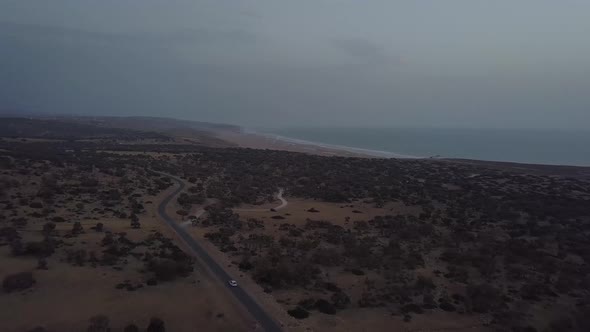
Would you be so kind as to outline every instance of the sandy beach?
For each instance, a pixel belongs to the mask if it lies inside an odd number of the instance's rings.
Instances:
[[[287,138],[279,136],[243,131],[230,131],[223,130],[214,132],[216,137],[244,148],[279,150],[304,153],[326,156],[359,157],[364,158],[412,158],[407,156],[396,155],[392,153],[381,151],[375,151],[341,146],[334,146],[326,144],[322,144]]]

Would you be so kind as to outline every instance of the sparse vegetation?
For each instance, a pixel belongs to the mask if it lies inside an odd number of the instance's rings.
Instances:
[[[172,203],[171,212],[178,220],[186,219],[241,270],[279,300],[290,316],[301,320],[311,315],[343,315],[365,307],[393,314],[391,319],[415,321],[436,311],[466,317],[490,316],[490,328],[548,331],[587,330],[589,283],[590,180],[579,173],[516,170],[482,164],[437,160],[390,160],[312,156],[287,152],[229,148],[220,149],[180,143],[153,134],[103,130],[76,138],[55,132],[39,141],[0,140],[0,241],[6,259],[30,264],[6,273],[3,283],[5,293],[27,290],[37,283],[31,272],[15,273],[33,269],[42,288],[43,277],[63,268],[120,275],[108,287],[119,294],[167,287],[193,274],[193,259],[150,223],[158,194],[172,186],[171,180],[150,170],[176,174],[191,183]],[[289,210],[269,208],[278,187],[299,203]],[[241,205],[260,207],[260,213],[239,212]],[[188,216],[201,207],[206,211],[201,217]],[[150,325],[153,331],[164,331],[157,321]],[[547,321],[535,318],[547,314]]]

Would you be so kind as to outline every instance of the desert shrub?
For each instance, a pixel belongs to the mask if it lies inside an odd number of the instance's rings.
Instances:
[[[308,317],[310,315],[308,311],[303,308],[299,306],[298,305],[295,309],[289,310],[288,309],[288,314],[293,317],[297,319],[304,319]]]
[[[301,300],[298,304],[299,306],[307,310],[311,310],[315,308],[316,300],[317,299],[311,298]]]
[[[29,204],[29,207],[37,209],[43,208],[43,207],[42,203],[38,202],[33,202]]]
[[[154,317],[152,319],[151,317],[150,323],[147,328],[147,332],[165,332],[165,326],[164,322],[161,319]]]
[[[0,228],[0,239],[4,239],[5,241],[9,243],[15,240],[21,239],[20,238],[20,236],[17,230],[13,227],[2,227],[4,228]]]
[[[433,294],[429,292],[428,292],[423,295],[422,303],[422,307],[426,309],[435,309],[437,306],[435,302]]]
[[[100,222],[96,224],[95,229],[96,232],[102,232],[104,228],[104,224]]]
[[[55,223],[51,222],[49,222],[44,224],[42,232],[45,235],[50,235],[54,231],[56,227]]]
[[[343,260],[342,256],[338,250],[330,248],[319,248],[312,254],[311,258],[314,263],[326,266],[337,266],[341,264]]]
[[[124,328],[124,332],[139,332],[139,327],[134,324],[130,324],[128,325]]]
[[[102,246],[107,246],[113,244],[115,241],[113,234],[111,232],[107,232],[101,242],[102,244]]]
[[[331,303],[326,300],[322,299],[320,299],[316,301],[315,306],[318,310],[319,311],[325,314],[329,314],[331,315],[336,314],[336,308]]]
[[[87,329],[87,332],[107,332],[111,331],[110,324],[110,322],[107,316],[103,315],[96,315],[98,316],[91,317],[89,320],[89,325]]]
[[[293,264],[285,260],[282,260],[275,264],[272,261],[276,259],[272,257],[267,257],[256,262],[255,266],[254,279],[260,283],[266,284],[278,288],[284,287],[290,285],[295,286],[299,285],[304,286],[310,283],[321,272],[318,268],[308,263]]]
[[[555,319],[550,322],[548,331],[553,332],[561,332],[570,331],[574,328],[572,320],[568,317],[561,317],[556,319]]]
[[[84,232],[83,227],[80,222],[76,222],[73,224],[72,233],[73,234],[80,234]]]
[[[334,292],[340,292],[341,290],[335,283],[329,282],[318,282],[317,285],[329,291]]]
[[[59,216],[56,216],[52,218],[52,221],[56,223],[60,223],[65,222],[65,219],[64,218]]]
[[[336,292],[331,296],[331,300],[334,306],[338,309],[344,309],[349,305],[350,305],[351,301],[348,295],[343,292]]]
[[[490,285],[486,284],[482,284],[480,285],[469,285],[467,288],[467,295],[466,302],[467,308],[471,311],[479,313],[485,313],[489,311],[497,308],[501,303],[501,292]]]
[[[18,239],[14,239],[10,244],[11,251],[12,255],[17,256],[24,255],[26,252],[25,248],[20,238],[16,238]]]
[[[52,255],[55,251],[55,243],[49,239],[45,239],[37,242],[28,242],[25,247],[25,253],[31,255],[42,257],[47,257]]]
[[[365,275],[365,272],[359,269],[351,269],[351,273],[355,275],[360,276]]]
[[[154,273],[156,278],[161,281],[167,281],[175,279],[177,277],[184,277],[194,270],[189,261],[176,261],[169,259],[155,259],[148,262],[147,266],[148,270]]]
[[[100,261],[101,263],[102,264],[110,266],[117,264],[119,260],[119,258],[118,256],[107,252],[108,253],[103,253],[103,255]]]
[[[418,276],[415,283],[414,287],[418,290],[431,290],[435,288],[432,278],[423,276]]]
[[[240,270],[242,270],[247,271],[252,269],[253,267],[252,263],[247,259],[243,259],[239,264],[238,266]]]
[[[422,307],[418,305],[413,303],[410,303],[403,306],[402,305],[401,312],[405,314],[410,313],[422,314],[423,312],[423,311]]]
[[[39,326],[37,327],[36,327],[32,329],[27,331],[28,332],[48,332],[46,331],[48,330],[43,327]]]
[[[46,270],[48,269],[47,264],[47,260],[44,258],[42,257],[38,259],[38,262],[37,269]]]
[[[33,276],[31,272],[22,272],[6,276],[3,281],[3,288],[5,292],[9,293],[13,291],[17,291],[27,289],[33,286],[36,281]]]
[[[87,252],[83,249],[78,249],[80,250],[70,250],[66,251],[66,258],[68,262],[78,266],[83,266],[86,261],[87,256]]]
[[[444,310],[445,311],[452,312],[456,311],[456,309],[454,305],[446,301],[442,301],[439,305],[440,309]]]

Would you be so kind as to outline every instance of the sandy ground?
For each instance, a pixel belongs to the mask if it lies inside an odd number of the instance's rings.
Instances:
[[[119,272],[107,266],[90,267],[88,263],[84,267],[73,266],[65,261],[63,255],[56,253],[48,259],[49,270],[36,270],[37,260],[31,257],[11,257],[9,246],[0,247],[0,279],[15,272],[32,271],[37,282],[32,288],[22,292],[0,293],[0,331],[13,332],[22,332],[37,326],[43,326],[52,331],[85,331],[90,317],[100,314],[108,316],[114,331],[118,331],[131,322],[145,329],[152,316],[161,317],[170,331],[192,332],[196,330],[217,331],[254,331],[255,324],[231,297],[223,296],[223,285],[209,277],[197,264],[194,273],[189,277],[145,287],[132,292],[114,288],[117,284],[129,279],[132,283],[143,282],[146,276],[139,272],[142,263],[131,261]],[[89,228],[102,221],[106,228],[115,232],[127,232],[129,239],[136,241],[145,239],[151,231],[161,231],[167,238],[176,236],[156,217],[157,202],[173,188],[166,192],[151,198],[154,204],[146,204],[146,212],[140,216],[141,229],[131,229],[128,220],[115,219],[81,220],[85,233],[75,238],[74,248],[101,251],[98,242],[102,240],[104,233],[97,233]],[[71,230],[72,223],[59,223],[57,231]],[[26,239],[32,239],[38,231],[31,230]],[[30,225],[31,229],[39,229],[40,225]]]
[[[372,308],[368,309],[354,308],[338,312],[336,315],[327,315],[314,311],[310,317],[301,322],[315,331],[431,331],[487,331],[491,330],[481,324],[486,319],[477,315],[465,315],[436,311],[428,312],[421,315],[414,315],[412,322],[404,322],[401,315],[392,315],[390,310],[386,308]],[[270,211],[271,207],[276,206],[277,202],[259,206],[259,210],[248,210],[251,206],[241,206],[233,211],[240,214],[242,220],[253,218],[263,220],[266,226],[264,233],[271,234],[276,238],[280,237],[281,233],[278,229],[281,223],[288,223],[302,228],[309,220],[326,220],[348,229],[352,228],[355,221],[367,221],[377,216],[402,214],[418,216],[423,210],[417,206],[407,206],[400,202],[391,202],[386,204],[381,208],[376,208],[373,204],[357,201],[348,204],[332,203],[290,197],[286,195],[289,205],[280,211],[274,212]],[[383,277],[367,270],[365,276],[356,276],[349,273],[344,273],[340,267],[323,268],[336,283],[350,295],[353,303],[357,301],[361,293],[363,281],[367,278],[378,281]],[[279,290],[272,293],[274,298],[283,305],[284,311],[292,308],[301,300],[311,297],[321,297],[321,294],[299,289],[292,290]],[[271,219],[276,215],[280,215],[286,218],[282,220]],[[319,212],[308,212],[312,208]],[[423,271],[427,273],[432,271]]]
[[[291,331],[384,331],[490,331],[487,327],[483,326],[480,317],[472,315],[464,315],[437,311],[415,316],[411,323],[404,322],[401,315],[392,316],[390,311],[385,308],[360,309],[358,308],[341,311],[336,315],[326,315],[316,311],[306,320],[296,320],[286,315],[286,311],[294,306],[299,300],[314,295],[307,291],[295,290],[279,290],[267,295],[247,274],[240,271],[236,265],[237,258],[220,251],[203,236],[213,229],[188,226],[190,232],[203,243],[208,252],[219,262],[223,262],[226,270],[235,275],[236,280],[261,302],[269,312],[285,325],[286,330]],[[259,206],[244,205],[233,210],[240,215],[242,220],[253,218],[263,220],[266,225],[265,233],[279,237],[278,225],[288,223],[302,227],[309,220],[328,220],[349,229],[355,221],[368,220],[379,215],[413,214],[418,215],[421,211],[420,207],[406,206],[402,203],[388,203],[382,208],[375,208],[372,204],[359,201],[349,204],[328,203],[285,196],[289,203],[283,210],[274,212],[269,209],[278,205],[279,201]],[[366,276],[356,276],[341,273],[339,267],[328,271],[334,280],[356,300],[356,285],[361,284],[366,277],[379,278],[368,271]],[[271,219],[276,215],[282,215],[287,219],[281,220]],[[312,207],[320,212],[308,212]]]
[[[212,257],[238,282],[239,286],[247,291],[249,295],[257,301],[264,309],[268,313],[286,330],[299,332],[308,331],[308,327],[304,321],[299,321],[289,316],[285,310],[278,304],[273,296],[264,292],[262,288],[257,284],[246,274],[239,270],[237,266],[231,257],[220,251],[207,239],[203,236],[211,229],[196,227],[189,225],[185,225],[190,234],[199,241],[202,246],[208,253]],[[186,219],[176,214],[180,207],[175,200],[170,202],[167,208],[168,215],[174,218],[182,225]],[[199,211],[202,207],[195,206],[191,211]],[[218,280],[216,284],[221,284]],[[226,286],[224,282],[222,286]]]
[[[368,154],[347,151],[339,149],[324,147],[308,144],[289,142],[262,135],[251,133],[246,133],[234,131],[216,131],[214,134],[219,138],[244,148],[279,150],[285,151],[306,153],[310,154],[326,156],[362,157],[367,158],[377,158]]]

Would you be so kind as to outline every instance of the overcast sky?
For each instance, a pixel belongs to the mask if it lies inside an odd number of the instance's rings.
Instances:
[[[402,126],[590,128],[590,0],[255,0],[99,0],[0,0],[0,109],[21,109],[31,111],[108,115],[146,115],[240,124],[248,126]]]

